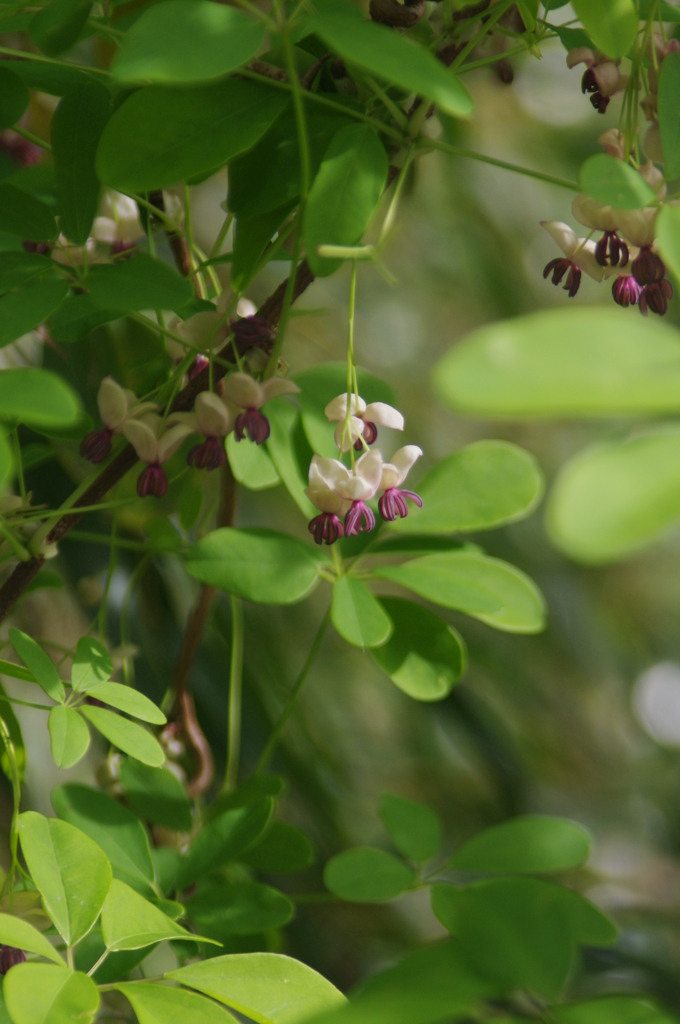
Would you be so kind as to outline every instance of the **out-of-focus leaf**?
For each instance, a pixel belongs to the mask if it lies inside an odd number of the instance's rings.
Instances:
[[[51,335],[57,341],[68,344],[85,340],[91,332],[101,325],[119,319],[122,314],[120,310],[103,310],[91,300],[89,295],[72,294],[67,296],[58,308],[48,317],[48,327]]]
[[[294,906],[285,895],[272,887],[252,881],[239,881],[207,887],[187,902],[187,911],[200,930],[216,939],[235,934],[256,934],[270,929],[282,927],[293,916]]]
[[[358,847],[340,853],[329,860],[324,869],[324,882],[331,892],[342,899],[354,902],[381,902],[393,899],[411,887],[415,878],[414,872],[409,867],[392,855],[380,849],[369,847]]]
[[[193,294],[192,286],[188,280],[180,276],[174,268],[160,260],[140,253],[130,259],[94,267],[88,275],[87,286],[91,302],[107,310],[173,309],[178,310],[185,306]]]
[[[29,240],[40,241],[52,240],[56,237],[57,227],[54,215],[48,205],[35,197],[9,183],[5,182],[0,185],[0,230]]]
[[[680,176],[680,53],[671,53],[664,57],[659,78],[658,103],[658,112],[664,162],[664,172],[667,179],[672,181]],[[674,7],[677,19],[680,20],[680,12]]]
[[[655,233],[661,256],[675,277],[678,286],[680,286],[680,209],[666,204],[660,211],[655,224]],[[680,178],[680,168],[677,174]]]
[[[572,0],[573,6],[584,28],[597,47],[610,58],[618,58],[624,56],[634,42],[638,29],[638,16],[633,0]]]
[[[193,841],[187,855],[182,858],[178,871],[177,888],[182,889],[223,864],[236,859],[258,840],[269,822],[273,807],[272,798],[265,798],[256,803],[224,811],[207,822]]]
[[[54,277],[35,281],[15,291],[9,291],[0,297],[0,348],[16,340],[40,325],[56,310],[68,293],[68,283],[62,279]],[[4,370],[3,373],[18,373],[18,370]],[[0,203],[5,202],[0,194]],[[35,368],[26,368],[27,372]],[[46,372],[35,369],[34,372]]]
[[[100,138],[111,112],[111,93],[103,86],[88,84],[68,92],[61,101],[52,118],[51,133],[60,218],[59,223],[60,231],[75,244],[84,245],[88,238],[97,211],[101,186],[95,168],[95,157]]]
[[[8,68],[0,66],[0,130],[7,129],[16,123],[27,108],[30,98],[28,90],[20,77]]]
[[[135,811],[147,820],[174,830],[189,831],[192,825],[191,804],[182,784],[170,770],[165,768],[153,768],[134,760],[126,760],[121,764],[120,775],[121,784],[126,798]]]
[[[31,39],[48,56],[57,56],[75,43],[88,18],[92,5],[92,0],[53,0],[36,13],[30,23],[28,31]]]
[[[392,622],[383,606],[361,580],[346,575],[338,578],[333,585],[333,593],[331,609],[331,619],[337,632],[349,643],[359,647],[379,647],[387,641],[393,630]]]
[[[0,371],[0,418],[9,422],[23,423],[36,429],[67,428],[77,424],[82,415],[82,409],[78,396],[68,383],[50,370],[31,367],[20,367]],[[0,310],[4,300],[0,299]]]
[[[518,817],[486,830],[466,842],[447,862],[448,866],[461,870],[478,872],[527,874],[560,872],[580,866],[587,860],[590,850],[589,836],[579,825],[561,818],[539,815],[528,815]]]
[[[271,433],[266,445],[269,454],[286,488],[305,517],[311,519],[317,512],[304,492],[308,482],[307,473],[313,454],[303,430],[299,411],[284,396],[267,403],[267,416],[270,423]]]
[[[269,873],[288,873],[303,870],[313,862],[315,853],[314,848],[305,834],[295,827],[284,822],[274,821],[269,826],[257,844],[250,848],[241,859],[251,867],[257,870]]]
[[[599,998],[583,1002],[557,1006],[550,1012],[558,1024],[673,1024],[674,1019],[651,1001],[627,995],[606,995]]]
[[[380,799],[378,813],[389,833],[395,846],[401,854],[413,861],[422,862],[434,857],[441,845],[441,822],[435,811],[425,805],[391,793],[383,793]]]
[[[24,781],[26,764],[26,751],[20,724],[10,703],[5,701],[0,701],[0,715],[9,733],[10,741],[14,750],[14,757],[20,781]],[[6,777],[11,781],[12,773],[10,759],[3,736],[0,736],[0,766]],[[5,696],[6,691],[0,682],[0,696]]]
[[[580,184],[583,191],[599,202],[628,210],[639,209],[654,202],[656,197],[653,191],[642,176],[630,166],[622,161],[608,154],[598,154],[588,158],[582,166],[580,173]]]

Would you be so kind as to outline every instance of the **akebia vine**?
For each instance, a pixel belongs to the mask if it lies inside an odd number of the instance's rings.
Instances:
[[[330,625],[344,643],[365,652],[399,701],[444,700],[466,671],[468,654],[452,612],[508,634],[533,635],[545,627],[547,605],[535,582],[509,561],[485,553],[479,536],[532,514],[543,494],[543,475],[531,454],[506,441],[478,440],[433,460],[389,384],[362,369],[363,331],[354,314],[366,264],[394,285],[389,250],[414,167],[435,151],[575,192],[572,212],[583,236],[561,220],[542,223],[560,252],[543,273],[577,301],[569,311],[497,326],[446,355],[434,374],[438,394],[459,410],[503,414],[590,411],[591,381],[578,379],[569,345],[597,347],[618,336],[625,312],[583,307],[582,275],[611,283],[614,304],[664,316],[680,269],[680,56],[678,7],[659,0],[574,0],[574,17],[561,0],[369,0],[167,0],[145,3],[0,0],[0,149],[9,169],[0,183],[0,344],[9,356],[0,373],[0,621],[9,619],[0,673],[17,684],[0,695],[0,763],[13,791],[7,865],[0,879],[0,1020],[9,1024],[90,1024],[98,1015],[149,1024],[234,1024],[229,1010],[260,1024],[434,1024],[441,1021],[549,1019],[554,1024],[664,1022],[666,1012],[639,993],[586,997],[579,950],[614,946],[618,926],[583,894],[591,838],[579,824],[549,815],[521,814],[452,847],[447,822],[424,803],[386,792],[376,807],[375,843],[331,853],[306,893],[290,877],[312,866],[316,851],[305,831],[285,821],[284,778],[269,770]],[[516,62],[538,59],[547,45],[564,47],[568,68],[585,66],[580,87],[598,116],[620,112],[574,181],[458,145],[475,111],[469,74],[495,72],[497,88],[511,86]],[[304,902],[386,903],[425,890],[440,940],[419,945],[347,996],[288,951],[286,926]],[[253,608],[299,604],[314,634],[256,758],[241,758],[242,693],[250,656],[244,623]],[[20,599],[46,582],[45,560],[58,569],[68,535],[74,543],[99,544],[110,552],[90,626],[73,647],[54,648],[22,627]],[[131,604],[149,567],[162,564],[190,607],[174,669],[155,701],[134,686]],[[295,303],[314,280],[349,270],[345,359],[305,365],[289,334]],[[67,781],[51,790],[53,817],[27,807],[24,739],[12,705],[40,712],[41,737],[58,769],[69,769],[99,749],[98,787]],[[229,647],[219,681],[227,722],[200,719],[191,692],[192,666],[212,613],[227,624]],[[651,385],[628,322],[614,370],[629,366],[652,412],[659,365],[674,365],[666,333],[643,335],[660,353]],[[33,492],[26,479],[56,453],[73,490],[66,499],[48,475]],[[196,188],[213,179],[210,244],[197,230]],[[116,621],[111,613],[121,550],[134,557]],[[564,364],[550,377],[542,363],[555,329]],[[251,301],[265,278],[280,282],[258,309]],[[226,759],[209,738],[224,723]],[[254,519],[247,509],[276,487]],[[605,363],[605,393],[612,393],[611,363]],[[569,400],[552,395],[561,376]],[[279,701],[285,669],[271,691]]]

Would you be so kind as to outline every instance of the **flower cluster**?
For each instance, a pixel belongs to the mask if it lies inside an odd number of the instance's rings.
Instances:
[[[584,46],[573,49],[567,53],[567,64],[570,69],[580,64],[585,64],[586,69],[582,76],[581,85],[582,92],[590,94],[590,102],[599,113],[605,114],[611,98],[616,93],[624,91],[628,82],[628,75],[622,75],[619,70],[620,60],[614,61],[600,52]]]
[[[422,508],[422,500],[415,492],[401,488],[409,471],[423,452],[418,446],[408,445],[398,450],[389,462],[384,462],[380,450],[367,447],[377,439],[377,424],[403,430],[403,416],[395,409],[384,403],[367,404],[358,396],[343,394],[329,403],[325,410],[330,423],[338,423],[335,432],[336,443],[341,453],[353,447],[367,450],[349,469],[338,459],[314,455],[309,470],[309,486],[305,492],[319,512],[309,523],[309,530],[317,544],[331,545],[341,537],[355,535],[363,530],[370,531],[375,527],[375,514],[367,503],[379,493],[378,510],[385,522],[408,515],[407,499]]]
[[[549,261],[543,272],[544,279],[551,275],[553,284],[558,285],[565,279],[564,288],[570,297],[577,295],[583,271],[598,282],[616,275],[612,288],[613,300],[621,306],[638,305],[644,316],[650,311],[662,315],[666,313],[668,301],[673,295],[672,285],[666,278],[666,267],[655,250],[654,227],[659,208],[651,206],[635,210],[620,209],[599,202],[582,193],[573,200],[572,213],[578,222],[593,231],[603,232],[598,241],[577,236],[570,226],[561,222],[540,222],[565,255]],[[666,190],[661,173],[650,160],[638,171],[660,199],[665,197]],[[611,155],[622,156],[618,132],[610,131],[601,137],[601,142]]]

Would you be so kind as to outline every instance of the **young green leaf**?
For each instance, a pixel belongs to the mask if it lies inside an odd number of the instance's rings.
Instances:
[[[313,863],[315,854],[314,848],[305,834],[295,827],[284,822],[273,821],[257,843],[247,851],[240,859],[256,870],[271,873],[285,873],[303,870]]]
[[[168,0],[164,4],[146,9],[127,32],[112,65],[112,73],[120,80],[128,82],[159,83],[179,83],[198,82],[220,77],[245,63],[261,49],[265,34],[264,24],[239,10],[204,0]]]
[[[65,689],[54,663],[45,652],[31,637],[17,629],[12,627],[9,632],[10,643],[46,694],[54,701],[61,703],[65,700]],[[5,374],[0,374],[0,395],[2,391],[2,378]]]
[[[518,817],[486,830],[464,843],[448,861],[447,865],[458,870],[495,873],[513,873],[526,874],[559,872],[579,867],[586,862],[590,852],[590,837],[579,825],[561,818],[539,815],[527,815]]]
[[[472,113],[473,104],[469,94],[457,78],[426,49],[417,45],[391,29],[365,19],[358,8],[333,0],[316,4],[318,14],[312,19],[310,28],[343,57],[391,83],[436,102],[443,111],[454,116],[467,117]]]
[[[197,542],[185,555],[187,570],[198,580],[255,602],[267,604],[291,604],[303,600],[318,583],[318,563],[324,557],[292,537],[270,530],[221,528],[213,531]]]
[[[158,707],[142,693],[126,685],[108,681],[87,687],[87,695],[119,710],[133,717],[152,724],[162,725],[166,723],[166,717]]]
[[[19,816],[19,834],[22,851],[34,883],[42,896],[45,907],[58,930],[68,945],[73,945],[88,932],[98,917],[111,883],[112,875],[109,861],[98,845],[72,825],[57,819],[48,819],[33,811],[27,811]]]
[[[658,112],[664,163],[665,178],[672,181],[680,176],[680,53],[675,52],[667,55],[663,61],[659,78],[658,101]]]
[[[55,373],[46,369],[30,367],[3,369],[0,373],[0,417],[3,421],[22,423],[35,429],[66,428],[74,426],[81,419],[83,412],[78,396],[68,383]],[[0,299],[0,310],[4,300]]]
[[[66,967],[65,962],[46,937],[29,923],[16,916],[0,913],[0,943],[34,953],[38,955],[53,961],[62,967]]]
[[[366,124],[351,124],[343,127],[335,134],[326,151],[309,193],[303,227],[309,265],[317,276],[326,276],[334,272],[341,264],[341,260],[324,258],[318,255],[317,247],[321,245],[352,246],[360,241],[379,202],[387,178],[388,160],[384,146],[373,129]]]
[[[83,705],[80,709],[81,713],[115,746],[124,752],[146,764],[158,767],[164,763],[165,755],[161,746],[152,734],[142,727],[128,720],[105,709],[93,706]]]
[[[100,138],[111,113],[111,94],[103,85],[87,84],[68,92],[61,101],[52,118],[51,133],[60,219],[60,230],[70,241],[83,246],[88,239],[97,211],[101,187],[95,168],[95,157]]]
[[[508,563],[478,553],[455,552],[427,555],[398,566],[380,566],[373,571],[376,576],[402,585],[436,604],[461,611],[500,630],[521,633],[538,633],[545,627],[545,602],[538,588],[525,574]]]
[[[247,438],[243,438],[240,442],[236,441],[235,433],[231,432],[226,439],[226,447],[230,465],[236,481],[249,489],[257,491],[272,488],[281,483],[279,475],[264,446],[258,445]]]
[[[260,1024],[293,1024],[346,1004],[345,998],[330,982],[304,963],[280,954],[260,952],[247,954],[216,957],[168,972],[166,977],[210,996]]]
[[[172,1021],[181,1020],[183,1024],[235,1024],[235,1018],[220,1006],[198,994],[156,983],[120,983],[117,988],[129,1001],[140,1024],[165,1024]]]
[[[9,734],[11,744],[13,748],[13,759],[16,765],[20,781],[24,782],[26,765],[26,749],[20,724],[9,702],[0,701],[0,717],[4,723]],[[13,776],[12,760],[5,741],[4,736],[0,736],[0,766],[6,777],[11,781]],[[0,682],[0,696],[6,696],[6,691]]]
[[[144,253],[139,253],[130,259],[94,267],[88,275],[87,286],[91,303],[107,310],[171,309],[177,311],[182,309],[194,294],[190,282],[179,275],[173,267]]]
[[[77,644],[71,671],[71,683],[74,691],[87,691],[105,681],[109,679],[113,671],[113,664],[107,649],[98,641],[90,637],[85,636],[80,638]]]
[[[87,725],[77,710],[71,707],[61,705],[51,709],[48,718],[48,728],[50,740],[52,758],[57,766],[63,769],[69,768],[79,762],[88,750],[90,742],[90,734]]]
[[[0,66],[0,130],[4,130],[15,124],[27,108],[30,98],[29,92],[21,78],[8,68]]]
[[[170,829],[181,831],[190,831],[192,824],[191,803],[182,785],[173,772],[165,768],[153,768],[134,760],[126,759],[120,766],[120,779],[125,797],[136,813],[149,821]]]
[[[573,0],[573,7],[584,28],[597,47],[609,58],[618,58],[624,56],[632,45],[638,31],[638,15],[633,0]]]
[[[99,1007],[99,993],[95,982],[85,974],[51,964],[33,963],[22,963],[12,969],[4,978],[3,991],[6,1006],[13,1024],[87,1024],[91,1024]]]
[[[311,519],[317,512],[304,492],[308,482],[308,470],[313,454],[303,429],[299,411],[284,396],[267,403],[267,417],[270,423],[271,432],[266,444],[267,450],[286,488],[305,518]]]
[[[35,197],[9,183],[5,182],[0,185],[0,230],[29,240],[44,241],[55,239],[57,232],[57,227],[54,215],[49,206]]]
[[[136,91],[116,110],[103,133],[97,157],[97,173],[103,182],[124,192],[145,192],[218,169],[240,153],[248,149],[262,136],[289,101],[286,94],[255,82],[231,78],[213,85],[194,87],[172,87],[153,86]]]
[[[657,196],[641,175],[626,163],[608,154],[598,154],[588,158],[580,169],[580,184],[583,191],[598,202],[614,206],[621,209],[632,210],[639,209],[654,202]]]
[[[273,807],[272,798],[266,798],[256,803],[224,811],[207,822],[193,841],[186,856],[181,859],[177,877],[177,888],[181,890],[218,867],[237,858],[258,840],[269,822]]]
[[[114,876],[122,880],[145,896],[159,895],[155,886],[155,874],[147,836],[141,822],[125,807],[108,795],[86,786],[70,783],[53,789],[51,795],[52,805],[58,817],[84,832],[101,848],[109,859]]]
[[[381,601],[394,625],[394,630],[387,643],[371,652],[376,662],[402,691],[414,699],[424,701],[436,701],[445,698],[467,669],[467,653],[464,640],[456,630],[423,606],[400,598],[382,597]]]
[[[8,292],[0,297],[0,348],[6,346],[40,325],[56,310],[68,293],[68,285],[65,280],[55,277],[47,277],[43,280],[38,279],[15,291]],[[4,202],[12,202],[1,191],[5,187],[0,185],[0,202],[4,208]],[[0,230],[4,230],[2,226],[2,218],[0,215]]]
[[[677,411],[680,406],[680,348],[678,332],[662,323],[626,316],[627,310],[592,307],[540,312],[483,327],[458,344],[435,368],[434,384],[442,399],[461,412],[496,416],[550,416],[635,415]]]
[[[218,940],[228,936],[254,934],[281,927],[292,918],[294,910],[293,904],[284,894],[269,886],[253,881],[239,881],[212,886],[207,886],[187,903],[187,912],[200,930]]]
[[[70,344],[85,340],[99,326],[120,319],[122,314],[120,310],[103,310],[93,303],[89,295],[83,294],[70,294],[48,319],[48,328],[53,338],[62,343]]]
[[[28,33],[33,42],[48,56],[54,57],[71,47],[76,41],[88,18],[92,5],[92,0],[53,0],[35,14],[29,25]]]
[[[350,902],[383,902],[399,896],[413,885],[415,878],[414,872],[409,867],[392,855],[380,849],[368,847],[356,847],[332,857],[325,866],[323,876],[325,885],[335,895]]]
[[[438,815],[430,807],[394,794],[384,793],[380,799],[378,814],[389,833],[395,846],[403,856],[417,862],[424,862],[437,854],[441,844],[441,822]]]
[[[108,949],[113,950],[129,950],[141,948],[168,939],[181,939],[197,942],[203,941],[213,943],[212,939],[192,934],[172,920],[159,909],[120,880],[114,878],[103,906],[101,919],[102,935]]]
[[[400,533],[431,533],[468,532],[491,528],[528,516],[539,502],[543,492],[543,477],[536,460],[532,455],[511,443],[493,440],[482,440],[466,446],[439,460],[416,488],[423,501],[423,508],[414,515],[396,521],[390,528]]]
[[[659,212],[655,225],[656,240],[662,257],[680,287],[680,209],[666,204]],[[677,175],[680,176],[680,169]]]
[[[331,620],[336,630],[347,642],[359,647],[379,647],[387,641],[393,630],[392,622],[381,604],[362,581],[348,576],[341,576],[334,582],[331,610]]]

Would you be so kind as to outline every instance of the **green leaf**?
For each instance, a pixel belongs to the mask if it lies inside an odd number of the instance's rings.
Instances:
[[[146,9],[125,35],[111,69],[114,76],[120,80],[129,82],[178,83],[198,82],[219,77],[240,66],[258,53],[266,36],[264,24],[236,9],[205,0],[167,0],[163,4]]]
[[[200,930],[217,939],[234,935],[255,934],[284,926],[293,917],[294,907],[290,900],[276,889],[260,883],[249,881],[238,881],[212,886],[207,886],[187,903],[187,912]]]
[[[0,252],[0,294],[13,290],[31,280],[45,275],[54,276],[56,272],[56,267],[54,261],[40,254],[15,251]]]
[[[16,123],[27,108],[30,98],[28,90],[20,77],[8,68],[0,67],[0,130],[7,129]]]
[[[48,718],[48,728],[50,739],[52,758],[57,766],[64,769],[69,768],[81,760],[89,748],[90,740],[90,734],[87,725],[79,713],[74,708],[61,705],[51,709]]]
[[[375,575],[406,587],[433,603],[461,611],[500,630],[521,633],[541,632],[545,624],[545,605],[542,595],[533,582],[517,568],[503,561],[474,553],[454,552],[434,554],[415,559],[400,566],[381,566],[373,570]]]
[[[671,181],[680,177],[680,53],[670,53],[663,60],[659,77],[658,100],[658,113],[664,163],[664,172],[667,179]]]
[[[189,941],[214,943],[212,939],[192,934],[172,920],[159,909],[120,880],[114,878],[103,907],[101,919],[102,935],[108,949],[115,950],[129,950],[141,948],[168,939],[181,939]]]
[[[151,896],[157,895],[155,884],[155,874],[147,836],[141,822],[126,808],[116,800],[102,792],[76,783],[70,783],[54,788],[51,795],[52,805],[58,817],[83,832],[98,845],[110,861],[113,875],[143,894]]]
[[[0,485],[5,483],[10,476],[13,469],[13,458],[12,451],[4,431],[0,428]]]
[[[140,253],[129,259],[95,267],[88,273],[87,286],[91,302],[106,310],[181,309],[193,296],[192,284],[185,278],[181,277],[173,267],[159,259],[155,259],[144,253]]]
[[[57,227],[54,215],[49,206],[35,197],[11,184],[5,182],[0,185],[0,231],[19,236],[23,239],[38,241],[53,240],[57,234]]]
[[[76,648],[76,652],[71,671],[71,682],[74,691],[85,692],[109,679],[113,671],[113,664],[107,649],[99,641],[87,636],[79,638]]]
[[[392,622],[381,604],[362,581],[346,575],[338,578],[333,585],[331,612],[331,619],[336,630],[347,642],[359,647],[379,647],[387,641],[393,630]]]
[[[226,442],[226,449],[232,471],[237,482],[251,490],[261,490],[271,488],[281,483],[281,479],[275,467],[264,446],[255,443],[246,438],[237,443],[234,432],[228,435]]]
[[[159,725],[165,724],[167,720],[162,711],[148,698],[143,694],[129,686],[109,681],[88,687],[87,691],[88,695],[133,717],[148,723]]]
[[[267,604],[291,604],[303,600],[312,590],[318,581],[318,563],[324,557],[294,538],[271,530],[222,528],[213,531],[196,543],[185,555],[187,570],[198,580],[255,602]]]
[[[257,803],[224,811],[207,822],[193,841],[186,856],[180,862],[177,878],[177,889],[182,889],[224,864],[236,859],[258,840],[266,828],[272,813],[273,805],[271,798],[265,798]]]
[[[47,55],[53,57],[70,48],[77,40],[88,18],[92,4],[91,0],[52,0],[34,16],[30,23],[28,31],[31,40]]]
[[[680,209],[666,204],[660,211],[655,223],[655,231],[657,243],[662,257],[680,286]]]
[[[213,85],[197,87],[173,87],[153,86],[134,92],[116,111],[104,131],[97,156],[97,172],[103,182],[125,192],[144,192],[169,186],[179,181],[218,169],[240,153],[250,148],[264,133],[288,102],[287,94],[257,83],[233,78]]]
[[[204,809],[205,820],[210,820],[226,810],[241,807],[249,806],[260,802],[267,797],[277,798],[283,792],[285,785],[284,780],[280,775],[266,773],[252,777],[232,791],[222,794]]]
[[[456,630],[423,606],[400,598],[382,597],[381,601],[394,625],[394,630],[387,643],[371,652],[376,662],[402,691],[414,699],[424,701],[436,701],[446,697],[467,668],[467,653],[464,640]]]
[[[284,396],[267,403],[267,418],[269,419],[271,432],[266,444],[268,452],[286,488],[305,517],[310,519],[318,513],[304,492],[308,482],[308,470],[313,454],[304,432],[299,411]]]
[[[42,896],[45,908],[68,945],[73,945],[89,931],[99,915],[112,879],[111,867],[100,847],[78,829],[58,819],[48,819],[33,811],[27,811],[19,816],[19,834],[22,851],[34,883]]]
[[[65,700],[65,690],[54,663],[41,647],[28,635],[15,628],[10,628],[9,635],[10,642],[19,656],[47,695],[54,701],[61,703]],[[1,402],[2,380],[4,374],[0,374],[0,400]]]
[[[23,963],[14,967],[4,978],[3,991],[5,1002],[13,1024],[91,1024],[99,1007],[99,993],[94,981],[85,974],[51,964]]]
[[[548,507],[547,522],[551,538],[560,549],[577,560],[593,564],[610,562],[627,556],[657,539],[680,519],[680,428],[669,424],[623,440],[617,440],[589,447],[567,462],[560,471]]]
[[[581,866],[588,858],[590,851],[589,835],[577,824],[561,818],[539,815],[527,815],[518,817],[486,830],[465,843],[447,862],[447,866],[465,871],[527,874],[560,872]]]
[[[251,847],[240,859],[255,870],[271,873],[288,873],[303,870],[313,863],[315,854],[314,848],[305,834],[295,827],[284,822],[272,821],[257,844]]]
[[[610,58],[618,58],[626,55],[633,43],[638,31],[638,17],[633,0],[573,0],[573,7],[584,28],[597,47]]]
[[[5,421],[23,423],[35,429],[69,427],[77,423],[82,415],[82,408],[78,397],[69,385],[56,374],[48,370],[30,367],[0,370],[0,418]],[[0,310],[4,300],[0,299]]]
[[[103,85],[87,84],[70,91],[61,101],[52,118],[51,134],[60,218],[59,225],[61,232],[75,244],[84,245],[88,239],[98,207],[101,186],[95,169],[95,157],[100,138],[111,113],[111,95]]]
[[[666,0],[660,0],[657,16],[661,21],[671,23],[676,23],[680,22],[680,9]],[[652,6],[657,4],[659,0],[640,0],[639,5],[640,20],[646,20],[652,12]]]
[[[184,990],[156,984],[135,982],[118,984],[117,988],[128,1000],[132,1006],[139,1024],[167,1024],[171,1021],[181,1020],[183,1024],[235,1024],[235,1019],[228,1012],[205,997]]]
[[[89,82],[96,81],[98,76],[86,72],[82,66],[79,67],[65,62],[57,63],[37,62],[33,60],[27,60],[18,62],[12,62],[11,70],[20,77],[26,86],[43,91],[50,95],[62,96],[70,89]]]
[[[660,1008],[650,1001],[627,995],[606,995],[586,1002],[557,1006],[551,1009],[551,1015],[558,1024],[673,1024],[673,1019]]]
[[[441,845],[441,822],[438,815],[430,807],[394,794],[384,793],[380,799],[378,814],[389,833],[395,846],[401,854],[413,861],[422,862],[434,857]]]
[[[120,781],[126,798],[136,813],[147,820],[167,828],[180,831],[190,831],[192,824],[191,803],[182,785],[173,772],[165,768],[153,768],[133,760],[124,760],[120,767]]]
[[[0,700],[0,717],[3,721],[9,733],[11,743],[14,749],[14,758],[20,781],[23,782],[25,778],[26,760],[26,750],[20,724],[14,712],[11,704]],[[0,735],[0,766],[6,777],[11,781],[14,774],[4,737]],[[6,691],[0,682],[0,696],[6,696]]]
[[[160,745],[153,735],[142,727],[128,720],[105,709],[84,705],[80,709],[81,713],[115,746],[124,752],[146,764],[158,767],[164,763],[165,755]]]
[[[93,303],[89,295],[83,294],[69,294],[55,312],[49,316],[47,323],[50,333],[55,340],[64,343],[69,344],[85,340],[97,327],[120,318],[122,314],[120,310],[103,310]]]
[[[235,223],[230,280],[233,288],[240,291],[246,288],[257,268],[266,248],[287,219],[292,209],[292,203],[271,211],[251,216],[240,215]],[[232,179],[232,165],[230,165],[230,182]]]
[[[335,424],[329,423],[324,411],[326,406],[335,398],[347,391],[347,371],[345,362],[325,362],[294,376],[294,381],[301,388],[300,401],[303,426],[312,451],[324,456],[337,458],[338,450],[334,440]],[[386,383],[358,368],[357,373],[359,394],[367,403],[380,402],[395,405],[394,392]],[[307,486],[307,473],[311,457],[305,468],[305,486]]]
[[[311,19],[310,29],[318,34],[344,58],[357,64],[374,74],[412,93],[424,96],[437,103],[441,110],[454,116],[467,117],[472,113],[473,103],[467,91],[460,81],[429,52],[391,29],[366,20],[358,9],[338,2],[317,3],[318,15]]]
[[[53,961],[62,967],[66,967],[65,962],[45,936],[28,922],[12,915],[0,913],[0,943],[34,953]]]
[[[497,416],[575,416],[644,414],[677,411],[680,407],[680,333],[660,322],[627,316],[628,310],[587,307],[542,312],[490,325],[474,332],[443,358],[436,367],[434,383],[442,399],[461,412]]]
[[[331,983],[305,964],[283,955],[262,952],[216,957],[168,972],[166,977],[188,987],[195,989],[231,1007],[259,1024],[293,1024],[345,1003],[345,998]]]
[[[341,264],[342,260],[321,258],[317,252],[317,247],[322,244],[352,246],[360,241],[379,202],[387,178],[388,160],[385,148],[374,130],[367,124],[350,124],[340,129],[330,142],[308,195],[303,227],[308,262],[316,276],[326,276],[334,272]]]
[[[535,457],[515,445],[504,441],[482,440],[458,450],[436,463],[417,488],[424,507],[415,514],[396,521],[390,528],[401,533],[431,533],[468,532],[491,528],[523,518],[531,513],[543,494],[543,478]]]
[[[400,895],[413,885],[415,878],[414,872],[400,860],[385,851],[369,847],[357,847],[339,854],[330,859],[325,866],[323,876],[326,887],[336,896],[352,902],[381,902],[390,900]]]
[[[43,280],[37,280],[18,290],[8,292],[0,298],[0,348],[18,339],[44,322],[51,313],[55,311],[68,293],[68,285],[65,280],[58,278],[50,278]],[[4,204],[6,200],[1,191],[4,186],[0,186],[0,204]],[[39,373],[47,371],[35,370],[33,372]],[[15,370],[2,372],[18,372]],[[3,230],[1,222],[0,230]]]
[[[602,153],[589,157],[582,166],[580,172],[580,185],[584,192],[599,202],[628,210],[639,209],[654,202],[657,196],[641,175],[629,165],[611,155]]]

